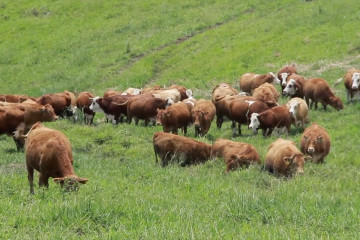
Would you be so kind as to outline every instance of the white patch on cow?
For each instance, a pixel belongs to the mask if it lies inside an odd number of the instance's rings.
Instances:
[[[352,76],[353,83],[352,84],[352,89],[357,89],[359,88],[360,80],[360,73],[354,73]]]
[[[240,92],[236,95],[241,96],[249,96],[249,94],[245,92]]]
[[[139,95],[141,93],[141,89],[135,88],[137,89],[134,89],[133,95]]]
[[[290,95],[294,95],[296,93],[295,86],[296,81],[294,79],[290,79],[285,88],[283,91],[283,93]]]
[[[288,73],[285,72],[280,74],[282,81],[281,85],[285,87],[287,82],[286,80],[288,76]]]
[[[128,95],[128,93],[124,92],[120,94],[123,95],[121,96]]]
[[[250,120],[249,128],[251,128],[255,134],[256,132],[257,134],[257,129],[259,128],[260,124],[259,120],[258,119],[259,114],[257,113],[252,113]]]
[[[190,104],[193,106],[195,105],[194,102],[193,102],[189,100],[185,100],[184,103],[187,104],[189,103]]]
[[[251,105],[256,102],[254,101],[245,100],[245,102],[249,103],[249,105],[245,116],[248,118],[248,114],[250,110]]]
[[[186,96],[187,94],[188,98],[193,98],[193,93],[191,89],[187,89],[186,92]]]
[[[269,74],[273,77],[273,84],[280,84],[281,82],[274,73],[270,72]]]
[[[298,108],[300,103],[296,101],[291,101],[290,104],[289,113],[293,116],[295,120],[295,124],[297,124],[297,117],[296,119]]]
[[[97,112],[104,113],[103,109],[102,109],[98,103],[98,99],[100,99],[100,97],[98,96],[96,97],[94,97],[90,106],[89,109],[93,111],[93,112]]]
[[[174,101],[171,97],[167,97],[166,100],[166,107],[168,107],[172,105],[173,103],[174,105]]]

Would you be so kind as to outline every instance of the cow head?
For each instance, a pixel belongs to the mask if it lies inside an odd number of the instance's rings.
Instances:
[[[201,110],[194,110],[193,108],[192,113],[192,121],[195,127],[200,127],[201,125],[200,123],[204,121],[206,117],[209,113],[208,111],[205,112]]]
[[[64,177],[58,178],[53,178],[54,182],[59,184],[67,190],[69,191],[73,191],[78,189],[78,185],[79,183],[84,184],[86,184],[88,180],[87,178],[81,178],[75,175],[69,175]]]
[[[294,95],[299,88],[294,79],[290,79],[283,91],[283,94],[286,95]]]
[[[170,106],[175,103],[174,101],[171,97],[167,97],[166,100],[166,108]]]
[[[159,126],[162,125],[162,122],[164,115],[165,110],[161,109],[157,109],[156,124],[157,125]]]
[[[291,101],[290,104],[289,112],[296,120],[296,116],[300,103],[300,102],[295,101]]]
[[[284,88],[286,86],[287,82],[287,77],[290,75],[286,72],[284,72],[280,74],[281,82],[281,84]]]
[[[254,134],[257,134],[257,132],[260,126],[260,122],[258,118],[260,114],[256,113],[252,113],[250,120],[249,128],[251,128],[252,129]]]
[[[269,73],[272,77],[273,79],[272,84],[280,84],[281,82],[274,73],[270,72]]]
[[[315,153],[316,145],[322,144],[323,140],[323,136],[322,135],[316,136],[310,136],[304,135],[304,138],[306,143],[307,149],[306,147],[306,152],[311,156]]]
[[[298,174],[302,174],[304,173],[304,169],[305,159],[303,154],[301,153],[296,153],[298,154],[294,154],[289,157],[284,157],[283,159],[288,168],[292,173],[294,172]]]
[[[339,111],[339,110],[343,110],[343,104],[340,98],[339,98],[335,96],[331,96],[333,97],[330,97],[330,105],[335,108],[335,109]]]
[[[94,112],[99,112],[104,113],[103,109],[100,107],[99,102],[103,101],[103,98],[98,96],[95,97],[91,99],[92,98],[89,98],[93,101],[92,102],[89,108],[91,110]]]
[[[352,85],[352,89],[359,89],[360,81],[360,73],[358,72],[357,72],[353,74],[352,77],[353,82]]]
[[[186,92],[186,96],[191,99],[193,99],[193,93],[191,89],[187,89]]]
[[[58,115],[57,117],[56,115],[52,106],[53,105],[47,104],[46,105],[39,108],[39,112],[40,111],[42,115],[42,119],[40,120],[47,122],[53,121],[58,119]]]

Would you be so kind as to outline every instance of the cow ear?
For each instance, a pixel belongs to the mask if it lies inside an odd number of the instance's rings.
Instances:
[[[46,110],[45,106],[43,106],[39,108],[40,113],[41,112],[45,112]]]
[[[284,157],[283,159],[286,165],[289,166],[291,164],[292,158],[290,157]]]
[[[303,136],[306,142],[308,140],[308,136],[304,135]]]
[[[318,136],[317,139],[317,143],[322,143],[323,137],[322,136]]]
[[[55,183],[63,185],[63,184],[65,180],[65,178],[54,178],[53,180]]]
[[[87,183],[89,179],[85,178],[83,178],[77,177],[75,180],[80,183],[82,184],[86,184]]]

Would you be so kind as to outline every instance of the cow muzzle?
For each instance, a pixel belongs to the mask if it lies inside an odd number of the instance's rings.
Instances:
[[[308,148],[307,151],[309,154],[313,154],[315,152],[314,148]]]

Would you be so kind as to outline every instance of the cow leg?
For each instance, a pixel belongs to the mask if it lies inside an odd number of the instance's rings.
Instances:
[[[40,187],[44,186],[48,188],[49,187],[48,180],[48,176],[44,175],[46,174],[40,173],[39,176],[39,187]]]
[[[144,122],[145,127],[148,126],[149,120],[150,119],[145,119],[145,124]]]
[[[235,137],[237,133],[236,129],[237,131],[236,126],[236,122],[235,124],[231,124],[233,125],[231,126],[233,131],[233,136]]]
[[[31,167],[27,165],[28,177],[28,179],[30,187],[30,193],[33,194],[34,194],[33,178],[34,173],[34,169]]]
[[[319,109],[318,108],[318,102],[314,100],[313,101],[315,105],[313,106],[315,106],[315,110]]]
[[[221,129],[223,121],[223,120],[221,116],[217,116],[216,123],[218,129]]]
[[[134,119],[135,125],[138,125],[139,119],[137,118]]]
[[[25,141],[24,143],[24,139],[20,138],[19,139],[14,137],[13,138],[17,148],[17,151],[21,151],[24,147]]]
[[[326,104],[322,103],[323,107],[323,108],[326,112]]]
[[[187,126],[185,126],[184,125],[183,130],[184,135],[187,135]]]
[[[240,137],[242,134],[241,129],[241,125],[242,124],[238,123],[238,133]]]
[[[346,93],[347,99],[347,103],[350,103],[351,102],[350,97],[350,92],[351,91],[347,90],[347,95]]]
[[[307,97],[305,97],[305,100],[308,107],[309,105],[310,110],[311,108],[311,106],[309,104],[309,98]]]

